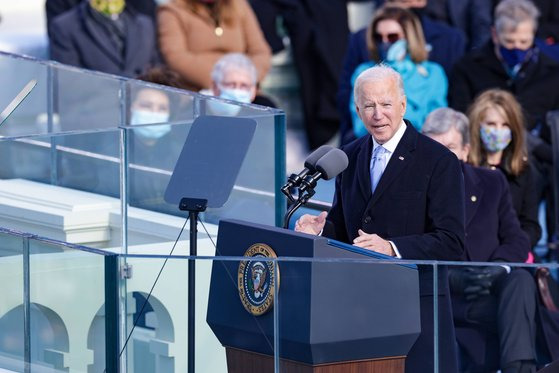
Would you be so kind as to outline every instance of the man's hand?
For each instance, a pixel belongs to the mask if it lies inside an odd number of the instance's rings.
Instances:
[[[300,232],[316,235],[320,234],[324,227],[327,214],[327,212],[323,211],[318,216],[307,214],[300,217],[297,221],[295,225],[295,231]]]
[[[387,255],[392,256],[396,255],[389,241],[383,239],[376,234],[370,234],[366,233],[360,229],[358,232],[359,236],[354,239],[353,244],[356,246]]]

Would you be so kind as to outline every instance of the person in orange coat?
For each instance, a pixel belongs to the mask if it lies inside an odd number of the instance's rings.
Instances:
[[[157,16],[159,44],[162,56],[169,67],[181,75],[187,84],[184,88],[196,91],[211,88],[211,70],[218,59],[227,53],[235,52],[247,54],[257,68],[259,82],[266,74],[270,66],[271,52],[253,12],[246,0],[171,0],[170,2],[159,7]]]

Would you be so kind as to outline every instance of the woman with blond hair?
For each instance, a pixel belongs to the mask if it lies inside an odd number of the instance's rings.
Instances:
[[[246,54],[252,61],[257,68],[259,81],[265,76],[270,66],[271,52],[269,47],[265,40],[257,20],[250,6],[246,0],[172,0],[159,7],[157,16],[158,26],[159,46],[163,57],[168,66],[179,74],[186,83],[184,88],[196,91],[211,88],[211,71],[218,59],[227,53],[237,52]]]
[[[367,32],[367,44],[371,60],[358,65],[350,79],[352,90],[356,78],[363,71],[380,63],[384,63],[394,69],[402,76],[407,102],[405,118],[409,120],[416,129],[420,129],[426,116],[434,109],[447,106],[446,98],[448,83],[443,69],[439,64],[428,61],[428,54],[421,25],[417,17],[411,11],[398,7],[386,6],[379,9],[374,15]],[[347,104],[350,112],[354,136],[359,137],[366,134],[365,127],[357,115],[352,94]]]
[[[522,228],[529,236],[532,248],[537,244],[541,235],[541,228],[538,222],[538,204],[535,184],[527,155],[524,119],[521,106],[512,94],[500,89],[490,89],[480,94],[474,101],[467,112],[470,121],[471,149],[468,158],[469,163],[478,166],[483,166],[501,170],[505,175],[509,183],[514,208],[518,216]]]

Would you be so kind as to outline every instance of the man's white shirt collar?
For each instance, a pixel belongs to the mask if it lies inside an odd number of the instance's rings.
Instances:
[[[404,121],[402,120],[398,129],[392,137],[392,138],[382,145],[385,149],[385,150],[389,151],[389,153],[391,156],[394,152],[398,144],[402,138],[406,130],[406,125]],[[373,136],[371,136],[373,141],[373,152],[381,144],[378,144],[375,140]]]

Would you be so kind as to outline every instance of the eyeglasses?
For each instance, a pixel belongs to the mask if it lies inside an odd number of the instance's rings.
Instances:
[[[222,88],[231,89],[239,89],[247,91],[250,91],[253,87],[253,85],[250,85],[246,83],[232,82],[234,81],[230,82],[222,82],[218,85]]]
[[[378,33],[374,32],[376,33],[373,33],[373,38],[376,43],[381,43],[385,40],[389,42],[390,43],[394,43],[399,40],[401,39],[401,38],[400,34],[396,33],[382,34]]]

